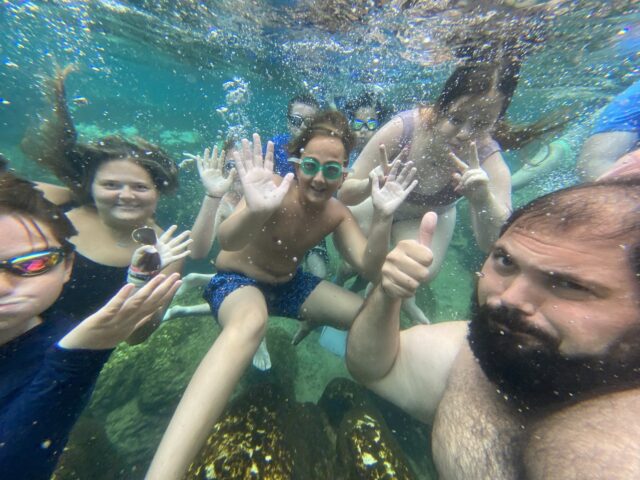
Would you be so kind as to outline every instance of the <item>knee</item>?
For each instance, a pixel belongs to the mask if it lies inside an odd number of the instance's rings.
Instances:
[[[266,334],[267,320],[268,317],[266,312],[253,310],[247,311],[233,311],[233,317],[229,321],[223,322],[224,328],[229,334],[233,333],[237,336],[242,338],[246,341],[250,341],[259,343]]]

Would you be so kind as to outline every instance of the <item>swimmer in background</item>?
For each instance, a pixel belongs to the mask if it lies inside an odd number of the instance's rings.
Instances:
[[[354,164],[353,171],[345,181],[339,192],[339,198],[351,207],[362,226],[371,218],[371,203],[368,198],[371,186],[368,174],[375,170],[388,171],[386,154],[381,154],[382,146],[392,156],[402,154],[415,163],[418,172],[419,186],[408,197],[395,216],[391,239],[395,245],[403,239],[416,238],[421,218],[429,210],[437,211],[439,219],[431,248],[434,256],[429,275],[429,281],[433,280],[439,272],[452,237],[456,219],[456,202],[463,197],[468,200],[472,227],[479,249],[487,252],[498,236],[501,226],[511,212],[511,176],[496,138],[509,143],[509,147],[523,144],[548,130],[546,123],[516,128],[509,125],[503,118],[509,106],[518,82],[521,62],[517,53],[505,49],[494,62],[479,58],[459,66],[447,80],[440,95],[433,106],[425,106],[400,113],[380,129],[365,147]],[[413,298],[404,299],[403,308],[415,323],[430,323]]]
[[[309,323],[309,330],[324,323],[347,330],[362,302],[362,297],[300,270],[299,263],[305,252],[327,235],[333,232],[337,248],[368,279],[375,280],[387,250],[393,213],[416,184],[411,163],[401,167],[399,158],[395,160],[383,188],[378,177],[372,179],[375,216],[369,236],[365,237],[348,209],[333,196],[345,177],[349,151],[353,146],[354,139],[346,119],[338,111],[319,113],[292,143],[289,151],[296,150],[296,180],[291,172],[283,178],[273,174],[273,145],[270,141],[264,158],[259,135],[254,135],[252,147],[248,140],[243,140],[242,151],[235,157],[237,170],[243,185],[244,197],[237,209],[219,228],[218,237],[222,250],[216,260],[217,273],[205,291],[213,313],[224,328],[198,367],[185,392],[154,457],[147,475],[148,480],[176,480],[182,478],[225,406],[241,376],[254,355],[265,333],[268,316],[272,314],[288,316]]]
[[[637,147],[640,139],[640,80],[636,82],[620,93],[603,110],[598,117],[591,136],[585,141],[579,156],[577,166],[577,173],[586,181],[593,180],[603,174],[621,157]]]

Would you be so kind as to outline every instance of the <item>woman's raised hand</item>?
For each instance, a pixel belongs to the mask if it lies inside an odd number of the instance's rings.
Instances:
[[[452,152],[449,153],[450,157],[454,163],[458,172],[453,174],[453,178],[457,185],[455,189],[456,192],[466,197],[472,202],[476,202],[484,200],[490,195],[489,184],[490,180],[486,172],[481,168],[477,147],[474,141],[470,145],[470,157],[468,165],[456,155]]]
[[[273,142],[268,142],[265,156],[263,156],[261,141],[258,134],[253,134],[253,145],[247,139],[243,139],[241,148],[239,152],[234,152],[234,156],[238,173],[243,186],[244,196],[247,206],[251,211],[260,212],[273,211],[281,205],[283,199],[286,194],[293,179],[293,174],[289,172],[278,186],[274,180],[275,176],[273,169]]]
[[[226,177],[224,174],[225,149],[219,152],[217,146],[214,146],[212,150],[208,148],[205,149],[202,156],[183,153],[187,158],[182,161],[181,166],[188,162],[195,162],[197,166],[199,175],[202,183],[208,195],[220,198],[229,191],[237,174],[236,169],[232,168]]]

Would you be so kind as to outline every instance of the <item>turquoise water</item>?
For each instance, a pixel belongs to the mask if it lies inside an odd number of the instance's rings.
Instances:
[[[562,133],[575,154],[588,133],[593,114],[617,93],[640,78],[640,9],[636,2],[560,1],[550,10],[525,10],[512,7],[515,2],[472,2],[477,8],[464,7],[463,2],[339,1],[232,1],[120,2],[104,1],[1,2],[0,11],[0,150],[18,172],[34,180],[52,180],[51,176],[28,162],[18,147],[26,129],[35,123],[47,103],[42,95],[43,78],[52,73],[54,64],[77,63],[78,71],[70,76],[66,86],[75,123],[83,141],[114,133],[141,136],[161,145],[179,161],[183,152],[196,153],[225,135],[230,128],[248,135],[257,130],[265,139],[285,130],[286,103],[293,94],[308,90],[324,101],[355,95],[366,88],[375,90],[397,111],[434,98],[452,68],[454,47],[464,38],[483,30],[522,37],[530,49],[509,115],[515,121],[531,121],[562,107],[571,113],[571,121]],[[83,453],[67,461],[78,478],[141,478],[163,430],[191,374],[218,332],[209,318],[181,319],[162,328],[145,346],[120,348],[104,371],[84,424],[70,444]],[[340,359],[318,346],[317,333],[295,350],[281,340],[296,329],[290,321],[274,319],[267,338],[280,348],[271,348],[273,364],[285,365],[268,378],[288,387],[298,401],[317,402],[328,382],[336,376],[349,377]],[[465,204],[461,205],[457,230],[443,270],[432,287],[434,320],[466,317],[474,274],[483,259],[472,240]],[[201,188],[195,171],[182,171],[180,193],[163,201],[158,216],[158,224],[179,223],[182,228],[190,228],[201,199]],[[557,169],[514,194],[516,207],[536,196],[575,182],[572,155]],[[414,446],[427,437],[415,424],[404,425],[405,434],[398,434],[418,478],[431,478],[429,461],[419,457],[428,445]],[[506,157],[515,171],[524,157],[540,145],[523,152],[508,152]],[[249,371],[238,392],[265,378]],[[211,271],[207,261],[189,264],[189,271]],[[197,293],[179,298],[180,303],[199,303]],[[74,478],[72,473],[60,473],[61,478]]]

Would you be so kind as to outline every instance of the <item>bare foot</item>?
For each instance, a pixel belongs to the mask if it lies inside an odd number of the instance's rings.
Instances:
[[[269,352],[268,352],[265,339],[263,338],[253,358],[253,366],[262,371],[270,370],[271,366],[271,362]]]

